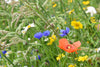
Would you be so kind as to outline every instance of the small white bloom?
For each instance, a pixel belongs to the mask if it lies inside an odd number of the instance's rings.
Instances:
[[[9,4],[13,2],[18,2],[20,0],[5,0],[6,3]]]
[[[21,34],[24,34],[28,31],[25,30],[20,31],[23,33]]]
[[[12,0],[6,0],[4,1],[8,4],[12,2]]]
[[[50,39],[47,38],[43,41],[48,41]]]
[[[33,23],[31,24],[30,24],[25,27],[22,28],[25,29],[21,31],[24,35],[30,27],[35,27],[34,23]]]
[[[87,10],[86,13],[90,13],[91,15],[92,16],[94,16],[92,15],[98,13],[97,12],[95,8],[91,6],[89,6],[88,8],[87,6]]]
[[[35,45],[36,44],[39,42],[35,41]]]
[[[3,42],[2,41],[1,46],[4,46],[5,44],[5,42]]]
[[[28,38],[29,41],[32,39]]]
[[[27,67],[29,66],[25,66],[23,67]]]
[[[34,23],[28,25],[32,26],[30,27],[35,27]]]
[[[17,2],[20,0],[13,0]]]
[[[98,49],[97,47],[97,52],[99,52],[100,50],[100,46]]]

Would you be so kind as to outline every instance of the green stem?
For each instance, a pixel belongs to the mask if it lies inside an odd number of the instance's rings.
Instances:
[[[3,53],[3,57],[9,61],[13,66],[14,67],[16,66],[11,62],[13,61],[10,61]]]
[[[84,10],[83,9],[83,8],[78,0],[77,0],[79,5],[81,8],[86,17],[87,19],[88,17]]]

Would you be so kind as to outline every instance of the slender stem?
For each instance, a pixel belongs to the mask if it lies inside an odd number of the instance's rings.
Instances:
[[[16,66],[11,62],[13,61],[9,60],[3,53],[3,57],[9,61],[13,66],[14,67]]]
[[[87,18],[88,18],[87,14],[86,14],[81,5],[79,1],[77,0],[79,5],[81,8],[86,17]]]

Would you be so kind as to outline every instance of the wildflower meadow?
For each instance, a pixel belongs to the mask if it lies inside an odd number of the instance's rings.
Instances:
[[[0,67],[100,67],[100,0],[0,0]]]

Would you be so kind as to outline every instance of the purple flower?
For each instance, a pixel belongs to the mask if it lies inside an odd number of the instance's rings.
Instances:
[[[39,61],[41,58],[39,54],[38,57]]]
[[[34,37],[39,39],[44,35],[40,32],[39,32],[35,34]]]
[[[0,53],[0,57],[1,59],[1,55]]]
[[[69,33],[70,29],[67,27],[66,26],[66,30],[63,30],[63,29],[59,31],[63,34],[58,34],[62,37],[65,36]]]
[[[3,55],[4,54],[8,51],[2,51]]]
[[[46,30],[48,31],[44,31],[43,34],[45,36],[49,36],[50,35],[50,31]]]

